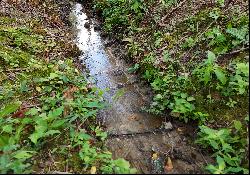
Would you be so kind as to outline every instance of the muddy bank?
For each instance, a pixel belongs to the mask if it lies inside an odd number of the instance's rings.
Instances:
[[[104,100],[109,103],[109,107],[99,113],[98,117],[110,135],[106,144],[113,153],[114,158],[122,157],[131,162],[132,166],[138,169],[142,173],[202,173],[204,164],[205,165],[212,160],[197,147],[193,145],[193,141],[188,135],[195,136],[195,130],[191,127],[169,120],[167,113],[164,117],[154,116],[141,111],[141,107],[148,105],[151,99],[151,90],[136,74],[129,74],[127,70],[129,65],[125,60],[126,52],[118,42],[111,42],[110,38],[101,37],[102,33],[98,30],[96,30],[96,26],[102,25],[94,18],[96,14],[91,12],[88,5],[81,6],[81,4],[76,4],[73,13],[75,14],[77,33],[76,42],[82,53],[79,59],[89,72],[89,80],[99,88],[105,91],[104,96]],[[172,160],[173,168],[163,168],[168,166],[168,159]],[[118,98],[114,98],[119,94]]]

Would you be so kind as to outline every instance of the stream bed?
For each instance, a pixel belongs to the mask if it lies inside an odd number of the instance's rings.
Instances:
[[[104,96],[104,100],[109,103],[109,107],[99,112],[98,117],[102,122],[110,136],[106,141],[106,145],[113,154],[114,158],[122,157],[130,162],[133,167],[137,168],[139,173],[202,173],[202,165],[205,165],[207,157],[200,152],[198,148],[189,143],[189,139],[184,135],[185,128],[180,129],[180,127],[173,125],[169,122],[167,122],[160,117],[151,115],[142,111],[141,108],[149,103],[151,90],[148,86],[138,81],[137,75],[127,73],[128,66],[124,60],[118,57],[114,56],[112,46],[108,47],[104,46],[107,39],[102,38],[98,29],[96,20],[87,16],[84,8],[81,4],[76,3],[73,9],[72,13],[75,17],[74,27],[77,34],[76,39],[76,43],[82,53],[79,59],[86,68],[90,76],[89,80],[99,88],[105,91]],[[164,168],[168,159],[171,159],[174,168]],[[152,156],[153,154],[158,156]]]

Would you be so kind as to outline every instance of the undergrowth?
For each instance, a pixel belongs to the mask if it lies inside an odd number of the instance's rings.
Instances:
[[[105,106],[102,100],[102,91],[90,86],[87,81],[73,63],[73,58],[63,58],[52,49],[65,49],[61,42],[48,35],[47,30],[43,30],[43,35],[36,30],[25,24],[18,26],[14,18],[2,16],[0,26],[0,129],[0,173],[13,173],[17,174],[24,173],[45,172],[50,173],[54,171],[64,172],[66,166],[69,172],[74,173],[134,173],[137,171],[131,168],[129,163],[123,159],[112,159],[112,155],[105,147],[103,143],[107,137],[107,133],[97,124],[95,119],[97,112]],[[48,56],[48,52],[52,52],[54,56]],[[52,164],[46,164],[48,160],[52,161]]]

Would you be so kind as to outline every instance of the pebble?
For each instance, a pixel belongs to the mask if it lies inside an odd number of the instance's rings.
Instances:
[[[88,29],[89,27],[90,29],[90,23],[88,22],[87,21],[84,25],[84,27]]]

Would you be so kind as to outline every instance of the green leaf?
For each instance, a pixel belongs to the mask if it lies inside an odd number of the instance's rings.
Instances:
[[[217,168],[213,165],[209,164],[211,165],[206,166],[206,168],[204,168],[214,174],[216,173],[213,173],[217,171]]]
[[[216,0],[217,3],[222,7],[226,6],[224,4],[224,0]]]
[[[211,146],[215,149],[218,150],[219,148],[219,147],[218,143],[214,140],[210,139],[209,141]]]
[[[188,96],[187,101],[194,101],[196,99],[193,97],[189,97]]]
[[[50,73],[50,77],[48,78],[53,79],[59,76],[57,75],[59,74],[54,73]]]
[[[209,70],[205,70],[203,77],[203,81],[205,82],[206,85],[211,79],[211,74]]]
[[[38,109],[36,108],[31,108],[27,113],[26,111],[26,115],[30,115],[29,114],[33,116],[37,114],[38,113]]]
[[[128,67],[128,72],[131,73],[132,73],[138,70],[140,66],[140,65],[136,63],[135,65],[129,68]]]
[[[36,132],[32,134],[29,136],[29,137],[31,141],[35,144],[36,144],[38,139],[42,137],[42,134],[40,133]]]
[[[219,170],[224,170],[226,166],[225,161],[224,163],[224,159],[219,156],[218,155],[216,159],[219,166]]]
[[[154,97],[157,99],[163,99],[163,96],[160,94],[158,94]]]
[[[240,167],[230,167],[227,169],[227,173],[240,173],[238,172],[244,171],[244,169]],[[245,173],[243,174],[247,174],[249,173]]]
[[[11,104],[6,105],[0,112],[0,117],[4,117],[14,112],[20,107],[22,103],[20,101],[16,101],[18,102],[15,102]]]
[[[84,106],[87,107],[91,108],[100,107],[100,103],[97,101],[92,101],[94,102],[89,102]]]
[[[249,116],[247,116],[243,119],[247,122],[249,122]]]
[[[18,151],[14,156],[15,158],[20,159],[27,159],[32,157],[34,155],[31,155],[35,152],[33,151]]]
[[[49,112],[48,117],[48,119],[52,120],[61,115],[64,110],[64,107],[58,107],[60,108],[56,108],[55,110]]]
[[[236,68],[238,72],[239,71],[242,72],[245,76],[249,76],[249,64],[243,63],[240,63],[236,64]]]
[[[242,129],[242,123],[239,121],[235,120],[234,123],[235,130],[236,128],[238,131]]]
[[[207,54],[207,58],[208,58],[206,62],[207,64],[211,64],[215,61],[216,57],[214,53],[210,51],[208,51]]]
[[[127,169],[129,169],[130,165],[129,162],[121,158],[114,160],[115,165],[122,168]]]
[[[65,123],[66,120],[64,119],[60,120],[57,120],[53,121],[52,125],[51,123],[52,128],[57,128],[61,126]]]
[[[133,39],[131,38],[125,38],[121,41],[126,41],[130,43],[134,42],[133,41]]]
[[[62,133],[58,130],[51,130],[47,131],[44,135],[44,136],[55,135],[53,134],[58,134]]]
[[[2,148],[7,145],[9,144],[9,136],[8,136],[1,134],[0,139],[0,147]]]
[[[84,133],[80,132],[82,133],[78,133],[78,139],[83,140],[88,140],[92,138],[89,134]]]
[[[227,80],[227,79],[224,73],[221,68],[217,67],[216,68],[215,66],[214,71],[218,79],[223,85],[226,84]]]
[[[116,101],[126,93],[124,92],[126,92],[124,88],[120,88],[122,89],[117,90],[116,94],[113,96],[112,95],[112,100]]]
[[[2,127],[2,131],[8,133],[12,133],[13,128],[12,125],[6,125]]]
[[[27,80],[25,80],[21,82],[20,89],[21,92],[28,92],[29,88],[27,84]]]

